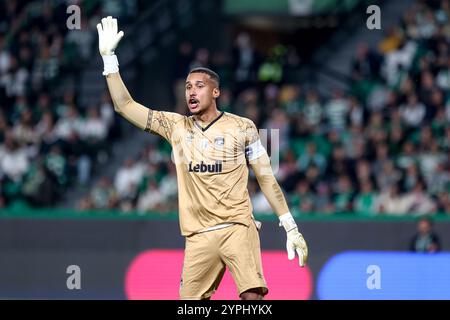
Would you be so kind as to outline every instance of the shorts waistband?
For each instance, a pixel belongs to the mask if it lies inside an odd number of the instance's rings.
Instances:
[[[223,223],[210,227],[206,228],[199,231],[196,233],[202,233],[217,230],[229,227],[235,224],[236,223]]]

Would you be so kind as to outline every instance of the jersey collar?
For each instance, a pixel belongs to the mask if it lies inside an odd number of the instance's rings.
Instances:
[[[193,117],[193,120],[195,125],[204,132],[208,129],[215,123],[224,115],[224,111],[222,111],[216,118],[205,127],[204,128],[199,125],[195,120]]]

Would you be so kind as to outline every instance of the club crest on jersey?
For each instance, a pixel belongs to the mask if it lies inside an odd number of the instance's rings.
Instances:
[[[214,141],[215,145],[219,147],[223,147],[224,145],[224,137],[216,137]]]
[[[222,164],[221,162],[217,162],[214,164],[205,164],[203,161],[199,164],[194,165],[191,161],[188,166],[188,170],[189,172],[202,173],[207,173],[205,172],[212,173],[217,173],[222,172]]]

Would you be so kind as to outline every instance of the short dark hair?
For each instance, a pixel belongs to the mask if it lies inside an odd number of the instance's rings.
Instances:
[[[208,68],[202,67],[196,67],[189,72],[189,74],[194,73],[203,73],[209,75],[211,79],[217,82],[217,86],[220,86],[220,78],[218,74],[212,70]]]

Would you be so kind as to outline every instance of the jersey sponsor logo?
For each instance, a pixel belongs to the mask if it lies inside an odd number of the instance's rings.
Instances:
[[[221,162],[217,162],[214,164],[205,164],[203,161],[199,164],[194,165],[191,161],[188,166],[188,170],[189,172],[202,173],[208,172],[209,173],[217,173],[222,172],[222,164]]]

